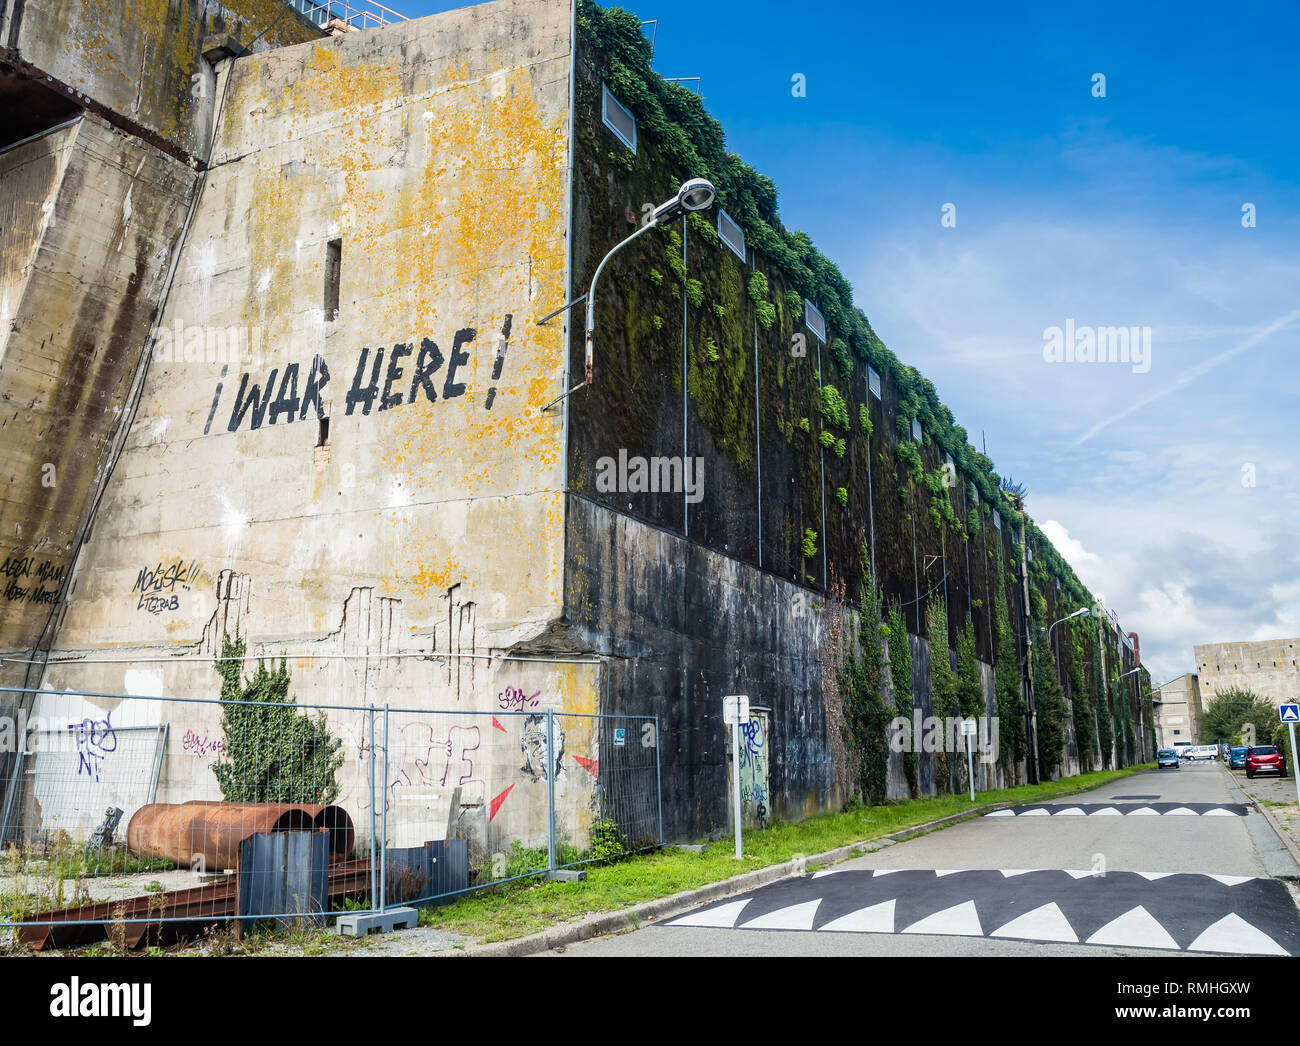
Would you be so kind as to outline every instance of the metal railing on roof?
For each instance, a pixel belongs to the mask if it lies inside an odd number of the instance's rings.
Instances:
[[[373,0],[358,0],[355,5],[347,0],[288,0],[289,5],[321,29],[328,29],[332,23],[339,28],[346,26],[348,31],[377,27],[408,20],[406,16],[400,14]]]

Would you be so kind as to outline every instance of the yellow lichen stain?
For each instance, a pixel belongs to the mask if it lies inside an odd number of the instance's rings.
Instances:
[[[436,595],[440,595],[463,578],[463,572],[459,562],[455,557],[451,557],[441,565],[420,566],[411,576],[409,584],[410,590],[419,597],[424,597],[432,590]]]

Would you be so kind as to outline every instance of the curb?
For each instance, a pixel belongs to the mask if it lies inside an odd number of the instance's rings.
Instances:
[[[641,923],[673,916],[710,901],[719,900],[788,878],[805,874],[805,866],[832,864],[867,853],[998,810],[1052,800],[1092,791],[1121,779],[1116,778],[1103,784],[1073,788],[1044,798],[987,804],[872,839],[848,844],[823,853],[772,865],[700,887],[611,912],[600,913],[516,939],[436,953],[450,957],[492,957],[525,956],[565,947],[598,936],[638,929]]]

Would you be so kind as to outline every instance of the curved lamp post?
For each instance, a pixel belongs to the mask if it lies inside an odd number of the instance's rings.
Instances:
[[[1046,640],[1050,646],[1051,631],[1058,625],[1064,622],[1090,613],[1092,608],[1084,607],[1052,623],[1046,630]]]
[[[717,193],[712,183],[701,177],[683,182],[675,196],[656,207],[646,223],[611,249],[596,267],[587,293],[538,321],[539,326],[566,309],[586,299],[585,344],[585,375],[583,381],[543,408],[547,409],[579,388],[593,383],[594,356],[594,338],[596,323],[595,294],[597,282],[605,265],[615,253],[653,227],[674,220],[688,212],[704,210],[714,203]]]

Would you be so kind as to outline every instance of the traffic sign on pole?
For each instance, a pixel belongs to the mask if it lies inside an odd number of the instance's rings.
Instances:
[[[724,696],[723,722],[730,724],[732,728],[733,798],[733,813],[735,828],[735,859],[740,860],[742,855],[740,760],[740,724],[749,722],[749,700],[747,695]]]
[[[724,707],[723,712],[724,722],[728,724],[747,723],[749,719],[749,700],[747,695],[724,696]]]

